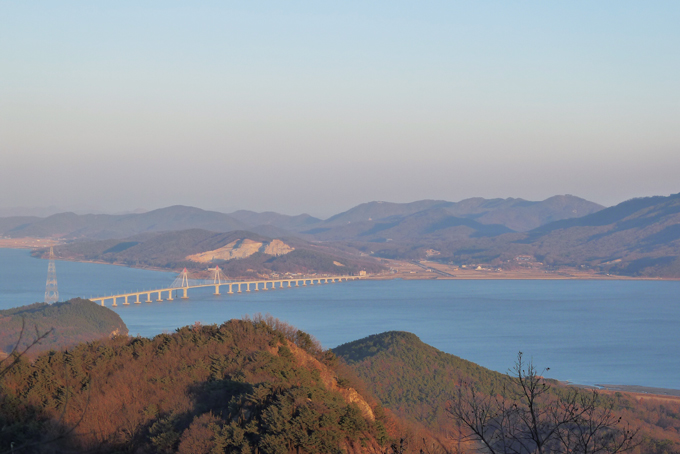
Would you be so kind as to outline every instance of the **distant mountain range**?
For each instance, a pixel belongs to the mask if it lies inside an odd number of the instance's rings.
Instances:
[[[430,211],[438,211],[451,217],[470,219],[484,225],[493,224],[502,225],[512,231],[527,231],[553,221],[578,217],[597,212],[605,207],[571,195],[553,196],[541,202],[536,202],[513,198],[499,199],[469,198],[458,202],[427,200],[403,204],[383,202],[373,202],[362,204],[347,211],[336,215],[323,222],[323,227],[339,226],[351,223],[375,222],[384,219],[399,219]]]
[[[225,214],[191,207],[179,206],[173,206],[139,214],[110,215],[96,214],[78,215],[74,213],[62,213],[43,218],[5,218],[0,220],[0,228],[3,234],[14,237],[62,237],[66,239],[101,239],[122,238],[142,233],[179,230],[197,228],[220,232],[244,229],[246,225]]]
[[[139,214],[109,215],[81,215],[62,213],[43,218],[27,216],[0,218],[0,235],[14,237],[60,237],[69,242],[91,240],[104,241],[96,245],[89,244],[87,254],[76,251],[84,245],[68,246],[71,253],[122,263],[142,264],[142,255],[146,265],[166,267],[180,264],[188,255],[205,253],[227,246],[228,232],[235,232],[240,239],[261,240],[285,239],[287,243],[296,242],[304,251],[313,251],[314,259],[298,251],[281,258],[263,258],[251,270],[269,268],[264,262],[300,260],[292,269],[304,269],[298,265],[306,260],[321,264],[315,254],[327,254],[327,258],[340,257],[324,263],[349,262],[351,258],[359,259],[365,266],[371,259],[362,256],[419,260],[436,253],[434,259],[455,264],[484,263],[509,266],[518,255],[525,255],[549,267],[573,266],[607,273],[640,276],[680,277],[680,193],[671,196],[634,199],[609,208],[569,195],[556,196],[537,202],[520,199],[492,199],[474,198],[456,202],[426,200],[408,203],[369,202],[323,220],[307,215],[290,216],[271,212],[261,213],[242,211],[227,214],[183,206],[174,206]],[[128,250],[117,250],[116,244],[133,244]]]
[[[545,225],[529,232],[523,241],[532,245],[536,254],[557,265],[569,265],[586,264],[599,267],[604,271],[617,274],[651,276],[680,276],[680,193],[666,197],[651,197],[634,199],[581,218],[564,220]]]
[[[121,215],[60,213],[46,217],[22,216],[0,218],[0,234],[12,237],[62,237],[66,239],[102,239],[123,238],[143,233],[192,229],[202,229],[217,232],[226,232],[236,230],[247,230],[269,236],[283,236],[293,234],[311,239],[348,239],[356,235],[361,239],[376,239],[382,236],[373,234],[385,230],[386,223],[395,226],[404,221],[408,224],[414,218],[427,217],[438,223],[446,218],[460,218],[466,221],[447,220],[449,224],[462,223],[489,233],[483,225],[497,225],[505,228],[493,227],[491,232],[526,231],[556,220],[574,218],[599,211],[604,207],[577,197],[567,195],[553,197],[540,202],[532,202],[521,199],[488,199],[477,198],[454,202],[427,200],[409,203],[370,202],[323,220],[305,214],[290,216],[271,212],[259,213],[242,210],[227,214],[183,206],[173,206],[143,213],[134,213]],[[359,223],[348,230],[346,225]]]
[[[485,235],[478,229],[453,240],[453,231],[462,232],[463,226],[449,227],[446,235],[435,236],[435,232],[421,231],[421,235],[381,245],[374,244],[359,247],[364,250],[370,249],[377,256],[397,258],[415,258],[424,257],[426,248],[436,249],[439,253],[437,260],[456,263],[490,263],[498,265],[513,261],[518,255],[530,256],[550,267],[570,266],[588,269],[592,268],[605,273],[640,276],[680,277],[680,193],[666,197],[652,197],[633,199],[582,217],[551,222],[527,232],[501,232],[497,235]]]

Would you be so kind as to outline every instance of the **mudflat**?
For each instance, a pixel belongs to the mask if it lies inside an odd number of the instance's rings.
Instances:
[[[665,396],[680,399],[680,390],[674,389],[660,388],[630,385],[620,385],[596,384],[596,386],[604,390],[625,392],[639,394],[647,394],[657,396]]]
[[[416,279],[420,280],[427,279],[451,279],[478,280],[491,279],[564,280],[568,279],[587,280],[670,280],[659,278],[643,278],[626,276],[610,275],[595,272],[591,270],[582,270],[574,268],[546,269],[540,267],[520,266],[509,268],[492,267],[487,265],[469,266],[461,266],[449,265],[427,260],[409,261],[386,259],[380,259],[381,263],[389,268],[389,273],[367,276],[371,279]]]
[[[22,238],[0,238],[0,248],[17,249],[28,249],[48,247],[60,244],[60,240],[49,238],[35,238],[26,237]]]

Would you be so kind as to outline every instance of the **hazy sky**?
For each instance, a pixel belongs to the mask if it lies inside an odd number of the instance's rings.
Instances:
[[[159,2],[118,0],[111,2],[0,1],[0,207],[23,206],[97,207],[108,212],[184,204],[225,211],[244,209],[327,216],[371,199],[404,202],[427,198],[456,201],[468,197],[521,197],[535,201],[566,192],[610,206],[632,197],[680,192],[680,1],[473,1],[465,2],[337,1]]]

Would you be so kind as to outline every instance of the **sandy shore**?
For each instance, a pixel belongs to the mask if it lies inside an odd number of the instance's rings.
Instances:
[[[598,390],[599,392],[612,394],[619,392],[632,395],[635,399],[640,400],[647,398],[657,400],[680,403],[680,389],[675,389],[629,385],[597,384],[593,386],[587,385],[580,385],[568,382],[559,381],[563,385],[592,390]]]
[[[455,266],[428,260],[409,261],[378,258],[382,265],[388,268],[389,272],[373,275],[367,275],[365,279],[386,280],[393,279],[416,280],[448,279],[455,280],[509,280],[513,279],[524,280],[678,280],[680,279],[649,277],[633,277],[601,274],[594,271],[573,268],[547,269],[540,263],[529,262],[507,268],[492,267],[487,265]],[[25,249],[43,248],[63,244],[59,238],[37,238],[25,237],[23,238],[0,238],[0,248]],[[122,266],[129,265],[92,260],[81,260],[71,257],[58,257],[58,260],[63,260],[90,263],[112,264]],[[158,271],[176,271],[154,267],[133,267]]]
[[[595,384],[598,388],[610,391],[616,391],[640,394],[648,394],[660,396],[674,397],[680,399],[680,390],[674,389],[660,388],[629,385],[619,385]]]
[[[521,280],[677,280],[662,278],[644,278],[601,274],[593,271],[586,271],[573,268],[563,268],[556,270],[547,270],[539,266],[524,266],[507,269],[487,267],[459,267],[426,260],[418,261],[409,261],[380,259],[381,263],[390,269],[390,273],[368,276],[369,279],[389,279],[422,280],[512,280],[516,279]]]
[[[0,248],[15,249],[29,249],[49,247],[61,244],[59,240],[47,238],[32,238],[0,238]]]

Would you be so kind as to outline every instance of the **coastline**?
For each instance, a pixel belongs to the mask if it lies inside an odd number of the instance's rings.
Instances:
[[[524,267],[509,269],[483,269],[463,268],[426,260],[418,261],[408,261],[388,259],[378,259],[390,269],[389,273],[365,276],[361,279],[374,280],[390,280],[394,279],[415,280],[614,280],[637,281],[678,281],[680,278],[658,277],[640,277],[602,274],[589,271],[584,271],[573,268],[563,268],[556,270],[547,270],[539,268]],[[35,249],[64,244],[56,239],[34,238],[0,238],[0,249]],[[138,269],[166,272],[177,272],[177,270],[148,266],[133,266],[121,263],[80,259],[72,257],[56,257],[55,260],[112,265]]]
[[[633,393],[639,398],[656,396],[657,398],[672,399],[675,401],[680,398],[680,389],[664,388],[656,388],[647,386],[635,385],[600,384],[598,381],[592,388],[601,390],[603,392],[613,393],[618,392]],[[379,276],[372,276],[366,277],[366,279],[377,280],[390,280],[401,277],[394,274]],[[410,277],[414,280],[450,280],[440,276],[432,276],[432,273],[427,273],[428,277],[418,278]],[[483,280],[486,277],[455,276],[455,279]],[[85,263],[93,263],[110,264],[112,263],[80,260],[64,259],[69,261]],[[144,267],[131,267],[121,264],[115,265],[130,268],[151,270],[154,268]],[[516,277],[515,279],[537,279],[536,276],[526,276]],[[513,279],[505,276],[494,276],[493,279]],[[573,277],[559,276],[560,279],[566,279],[581,280]],[[156,269],[157,271],[170,272],[172,270],[163,269]],[[618,278],[621,280],[650,280],[648,279],[624,279]],[[574,383],[566,383],[573,386],[582,386]],[[636,383],[644,382],[644,380],[635,380]],[[551,277],[543,277],[545,281]],[[613,280],[610,276],[608,280]],[[28,254],[23,252],[21,255]],[[44,262],[46,267],[48,263]],[[474,272],[470,269],[470,273]]]
[[[564,382],[557,380],[562,384],[568,386],[573,386],[579,388],[599,391],[607,394],[624,393],[632,395],[636,400],[642,400],[646,398],[671,402],[680,403],[680,389],[651,387],[636,385],[621,385],[607,384],[581,385],[569,382]]]
[[[643,394],[676,398],[680,401],[680,389],[661,388],[632,385],[622,385],[600,384],[594,384],[599,389],[616,392],[624,392],[638,394]]]
[[[507,271],[501,272],[480,273],[471,270],[460,272],[456,275],[445,276],[433,274],[409,274],[403,273],[367,275],[360,279],[365,280],[393,280],[397,279],[408,280],[598,280],[621,281],[678,281],[680,278],[644,277],[621,276],[617,275],[588,274],[584,273],[577,274],[557,273],[541,273],[537,272],[531,273]],[[54,257],[58,261],[64,261],[111,265],[146,270],[176,273],[178,270],[148,266],[133,266],[122,263],[79,259],[71,257]],[[11,248],[15,249],[34,249],[32,248]],[[35,258],[44,259],[42,257]]]
[[[25,237],[23,238],[0,238],[0,248],[7,249],[32,249],[55,246],[63,243],[59,240],[48,238],[37,238]]]

